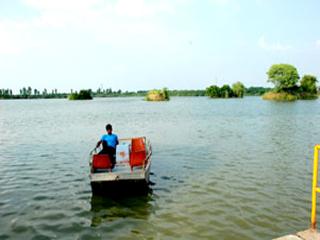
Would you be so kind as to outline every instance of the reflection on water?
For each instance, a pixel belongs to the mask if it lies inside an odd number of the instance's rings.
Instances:
[[[300,101],[289,103],[279,103],[263,101],[259,98],[229,99],[188,98],[178,97],[164,103],[143,102],[140,98],[117,98],[97,99],[90,101],[42,100],[0,101],[0,239],[191,239],[269,239],[309,227],[313,144],[320,143],[320,101]],[[151,140],[153,148],[151,181],[156,185],[151,185],[152,193],[145,196],[128,197],[117,199],[92,196],[89,177],[88,154],[104,131],[104,125],[110,121],[119,137],[146,136]]]
[[[152,195],[148,194],[147,196],[141,196],[113,198],[101,196],[91,196],[91,207],[92,217],[91,226],[96,227],[102,224],[107,224],[111,222],[116,221],[119,219],[129,218],[138,219],[142,219],[147,221],[151,212],[153,207],[152,203],[153,199],[152,200]]]

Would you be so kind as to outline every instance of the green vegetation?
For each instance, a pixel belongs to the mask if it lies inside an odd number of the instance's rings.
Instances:
[[[41,92],[37,89],[33,89],[29,86],[30,87],[23,87],[23,88],[19,90],[19,94],[13,94],[13,91],[10,89],[0,89],[0,99],[31,99],[50,98],[66,98],[68,94],[64,93],[58,93],[57,89],[53,89],[53,90],[49,92],[47,89],[43,89],[43,91]]]
[[[287,64],[275,64],[270,67],[270,68],[267,73],[268,75],[268,82],[272,82],[275,86],[275,90],[278,92],[283,91],[287,91],[296,86],[297,83],[299,79],[298,71],[297,70],[294,66]]]
[[[317,78],[315,76],[311,75],[304,75],[302,79],[301,80],[300,84],[302,92],[305,92],[313,94],[317,94],[317,85],[316,87]]]
[[[145,97],[149,91],[145,90],[131,91],[120,91],[122,90],[113,91],[111,88],[105,89],[98,88],[96,92],[93,92],[93,97]],[[205,96],[205,90],[168,90],[169,96]]]
[[[145,98],[148,101],[168,101],[170,100],[169,93],[168,89],[166,88],[164,88],[160,90],[150,90],[147,94]]]
[[[32,99],[55,98],[68,98],[68,96],[72,95],[76,92],[71,89],[70,93],[59,93],[57,89],[50,90],[44,89],[41,91],[37,89],[33,89],[30,87],[24,87],[20,89],[18,94],[14,94],[11,89],[0,89],[0,99]],[[129,91],[114,90],[114,91],[110,88],[105,89],[99,88],[95,91],[91,91],[91,97],[145,97],[148,92],[147,90]],[[185,97],[194,96],[206,96],[208,92],[204,89],[202,90],[167,90],[170,97],[175,96],[187,96]],[[240,87],[244,85],[235,83],[230,92],[230,87],[224,86],[222,91],[222,95],[225,96],[234,97],[233,94],[242,96],[242,87]],[[271,88],[257,87],[250,87],[244,89],[244,96],[260,96],[268,91],[272,90]],[[309,80],[306,80],[304,84],[305,87],[309,86]],[[220,94],[220,89],[218,86],[216,94]],[[307,98],[310,96],[305,94],[303,98]],[[241,91],[237,92],[237,86]]]
[[[242,98],[244,95],[245,91],[245,87],[241,82],[237,82],[233,84],[232,87],[233,94],[237,97]]]
[[[87,89],[89,90],[80,90],[80,92],[78,93],[76,92],[69,95],[68,98],[70,100],[91,100],[93,99],[91,95],[92,93],[91,89]]]
[[[261,97],[265,100],[269,100],[282,101],[294,101],[298,99],[297,96],[290,93],[282,92],[275,92],[271,91],[266,93]]]
[[[172,96],[205,96],[206,91],[204,90],[169,90],[169,95]]]
[[[237,82],[232,85],[232,89],[229,85],[226,85],[226,84],[221,87],[219,87],[215,85],[209,86],[206,90],[206,95],[210,97],[211,98],[230,98],[234,97],[237,98],[241,98],[243,97],[245,92],[245,88],[243,84],[241,82]]]
[[[24,86],[19,92],[19,94],[14,94],[11,89],[0,89],[0,99],[19,99],[52,98],[66,98],[75,93],[72,89],[70,93],[60,93],[55,89],[51,91],[47,91],[47,89],[45,89],[41,92],[35,88],[33,91],[31,87],[25,88]],[[114,91],[110,88],[105,89],[99,88],[95,91],[92,91],[91,94],[92,97],[145,97],[148,92],[147,90],[129,91],[114,90]],[[205,96],[205,90],[167,90],[170,96]]]
[[[268,92],[263,95],[263,99],[267,100],[286,101],[293,101],[299,99],[307,100],[308,99],[317,99],[318,97],[317,92],[317,88],[316,84],[317,80],[315,76],[309,75],[305,75],[301,80],[299,86],[298,83],[300,77],[297,70],[294,66],[287,64],[273,64],[267,72],[268,76],[268,81],[273,83],[276,86],[272,90]]]
[[[272,88],[258,87],[250,87],[245,89],[245,95],[248,96],[261,96],[267,92],[272,90]]]

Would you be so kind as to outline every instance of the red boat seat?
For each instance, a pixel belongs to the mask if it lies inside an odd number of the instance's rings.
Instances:
[[[92,165],[94,170],[101,169],[110,169],[112,168],[112,164],[109,155],[105,154],[95,154],[94,156],[93,154],[93,158]]]
[[[146,152],[145,139],[142,137],[138,138],[134,138],[131,140],[131,144],[130,161],[130,165],[132,171],[133,167],[140,166],[144,166],[146,158]]]

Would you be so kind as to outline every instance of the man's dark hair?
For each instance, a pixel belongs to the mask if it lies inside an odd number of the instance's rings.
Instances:
[[[106,130],[112,130],[112,125],[111,124],[107,124],[106,126]]]

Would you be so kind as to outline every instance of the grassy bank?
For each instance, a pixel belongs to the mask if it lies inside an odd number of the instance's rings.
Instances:
[[[169,101],[170,99],[168,90],[165,88],[164,88],[160,90],[152,90],[148,92],[145,99],[148,101]]]
[[[266,93],[261,97],[265,100],[283,101],[294,101],[298,99],[299,98],[295,95],[289,93],[283,92],[273,92],[271,91]]]
[[[275,92],[271,91],[266,93],[261,97],[265,100],[283,101],[287,101],[304,100],[314,100],[318,98],[318,95],[304,92],[294,94],[286,92]]]

